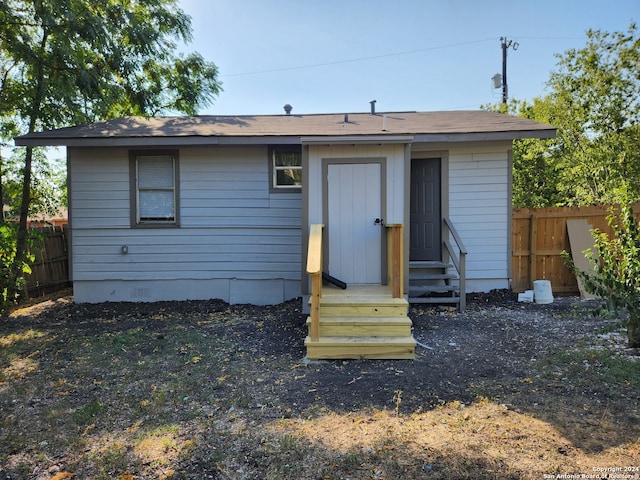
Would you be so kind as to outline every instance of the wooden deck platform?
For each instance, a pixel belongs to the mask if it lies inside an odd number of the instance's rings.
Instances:
[[[390,287],[382,285],[351,285],[345,290],[327,286],[323,289],[320,305],[320,322],[319,329],[320,337],[317,342],[312,342],[309,335],[305,340],[308,359],[353,359],[357,358],[380,359],[414,359],[415,341],[411,335],[412,323],[408,316],[408,302],[403,298],[393,298]]]

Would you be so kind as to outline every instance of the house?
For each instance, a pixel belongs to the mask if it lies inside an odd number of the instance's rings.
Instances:
[[[71,271],[76,302],[181,300],[219,298],[231,303],[274,304],[302,296],[304,307],[311,296],[311,339],[345,337],[346,348],[330,342],[327,352],[309,354],[315,358],[354,356],[405,358],[414,355],[406,342],[399,350],[388,341],[387,349],[355,351],[351,341],[359,328],[370,337],[386,337],[375,326],[356,327],[347,320],[359,316],[400,317],[404,323],[398,337],[410,336],[410,324],[406,322],[407,301],[450,301],[464,307],[464,293],[510,287],[511,148],[513,139],[554,137],[555,128],[534,121],[486,111],[410,112],[375,113],[372,103],[372,112],[342,114],[126,118],[25,135],[15,139],[18,146],[67,146]],[[330,314],[326,303],[333,295],[345,295],[353,302],[372,303],[365,309],[341,304]],[[323,272],[348,285],[345,291],[330,284],[314,298],[313,289]],[[383,295],[396,301],[386,313],[381,305]],[[331,316],[341,319],[331,327],[317,323]]]
[[[58,227],[62,227],[68,223],[68,215],[67,208],[63,207],[58,207],[54,213],[50,213],[32,216],[28,217],[27,223],[31,227],[47,227],[51,226]]]
[[[30,227],[50,227],[48,226],[60,227],[67,224],[67,209],[64,207],[58,207],[54,213],[47,213],[36,215],[30,215],[27,219],[27,225]],[[10,206],[4,204],[3,209],[4,219],[16,223],[20,220],[18,215],[13,215]]]

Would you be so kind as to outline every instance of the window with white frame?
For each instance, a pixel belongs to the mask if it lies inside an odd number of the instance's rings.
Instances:
[[[270,149],[272,180],[272,187],[275,189],[297,189],[301,188],[302,182],[302,155],[300,147],[286,146],[275,146]]]
[[[132,161],[135,172],[135,223],[139,225],[150,224],[164,224],[173,225],[177,224],[177,194],[176,190],[177,178],[177,155],[173,153],[159,153],[157,154],[135,154]]]

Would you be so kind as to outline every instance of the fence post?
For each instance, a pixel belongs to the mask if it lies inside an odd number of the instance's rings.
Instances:
[[[537,244],[537,218],[535,213],[531,213],[529,221],[530,221],[529,232],[529,283],[528,288],[532,289],[536,278],[537,260],[536,256]]]

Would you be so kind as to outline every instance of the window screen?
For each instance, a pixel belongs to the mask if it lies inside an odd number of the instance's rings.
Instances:
[[[156,156],[140,156],[136,158],[137,176],[137,195],[138,223],[153,222],[175,222],[176,215],[175,182],[175,158],[171,155],[158,155]]]

